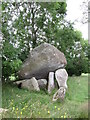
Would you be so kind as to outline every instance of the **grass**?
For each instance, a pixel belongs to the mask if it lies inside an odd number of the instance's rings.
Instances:
[[[69,77],[67,84],[68,84],[68,89],[66,93],[66,95],[64,101],[60,102],[61,101],[52,102],[53,93],[56,91],[55,89],[51,95],[46,94],[48,93],[46,92],[41,90],[40,92],[36,92],[32,91],[33,92],[23,89],[18,89],[16,86],[12,85],[3,85],[2,100],[3,100],[2,105],[3,109],[4,108],[9,110],[7,112],[2,114],[2,117],[5,118],[88,118],[88,108],[87,110],[88,102],[88,76],[82,76],[78,77]]]

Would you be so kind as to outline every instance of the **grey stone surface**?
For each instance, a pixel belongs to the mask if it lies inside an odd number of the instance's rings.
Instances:
[[[8,110],[9,109],[0,108],[0,114],[4,112],[7,112]]]
[[[60,87],[53,96],[52,102],[53,101],[57,101],[59,99],[60,100],[64,100],[65,95],[66,91],[66,88],[62,87]]]
[[[47,85],[47,80],[45,79],[40,79],[37,81],[40,89],[46,89]]]
[[[67,83],[68,75],[67,71],[64,69],[58,69],[57,71],[56,69],[55,76],[56,80],[58,84],[59,88],[55,94],[53,96],[53,101],[55,101],[59,99],[63,100],[64,99],[67,87]]]
[[[32,79],[27,79],[20,81],[14,82],[21,88],[25,88],[29,90],[31,90],[40,91],[40,90],[37,80],[36,81],[35,77],[30,78]]]
[[[59,87],[63,87],[67,88],[67,84],[68,74],[66,70],[64,69],[58,69],[55,73],[55,77],[57,82],[59,86]]]
[[[33,49],[28,57],[23,64],[19,72],[18,73],[19,79],[29,79],[33,77],[35,77],[37,79],[46,79],[48,78],[48,74],[49,72],[53,72],[58,69],[60,68],[64,68],[66,66],[67,62],[65,57],[63,53],[58,50],[58,49],[51,45],[47,43],[44,43],[39,46]]]
[[[49,72],[49,76],[48,79],[49,77],[48,82],[48,93],[50,94],[52,90],[53,90],[55,86],[54,85],[54,72]]]

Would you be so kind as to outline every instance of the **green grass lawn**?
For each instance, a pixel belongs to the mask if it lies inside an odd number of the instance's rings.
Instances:
[[[3,109],[4,108],[9,110],[7,112],[2,114],[2,117],[5,118],[87,118],[88,116],[88,112],[87,108],[88,102],[88,76],[82,76],[78,77],[69,77],[67,84],[68,84],[68,89],[66,93],[66,95],[64,101],[59,102],[61,101],[52,102],[52,98],[55,91],[55,89],[51,95],[48,95],[48,93],[44,91],[36,92],[32,91],[32,92],[22,89],[18,89],[16,86],[12,85],[3,85],[2,100],[3,100],[2,105]]]

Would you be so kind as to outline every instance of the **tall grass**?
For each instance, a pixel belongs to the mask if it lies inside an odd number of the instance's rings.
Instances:
[[[68,84],[68,91],[67,89],[66,95],[64,101],[61,102],[61,101],[52,102],[52,100],[53,94],[49,95],[48,96],[47,91],[42,91],[42,90],[39,92],[29,91],[25,89],[19,89],[14,85],[4,84],[3,87],[3,92],[2,101],[3,99],[2,106],[4,108],[9,110],[7,112],[2,114],[2,117],[5,118],[87,118],[88,116],[88,111],[87,107],[88,99],[88,77],[86,76],[81,76],[79,77],[69,77],[67,84]],[[54,93],[56,90],[53,91],[53,92]]]

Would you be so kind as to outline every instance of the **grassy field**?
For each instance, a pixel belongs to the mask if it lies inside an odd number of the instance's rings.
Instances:
[[[7,112],[2,114],[2,117],[5,118],[87,118],[88,116],[88,76],[83,76],[85,75],[78,77],[69,77],[67,84],[68,84],[68,89],[66,93],[66,95],[64,101],[59,102],[61,101],[52,102],[52,98],[55,91],[55,89],[51,95],[48,95],[47,92],[43,91],[37,92],[32,92],[22,89],[18,89],[16,86],[12,85],[3,85],[3,92],[2,101],[3,99],[2,106],[4,108],[9,110]]]

